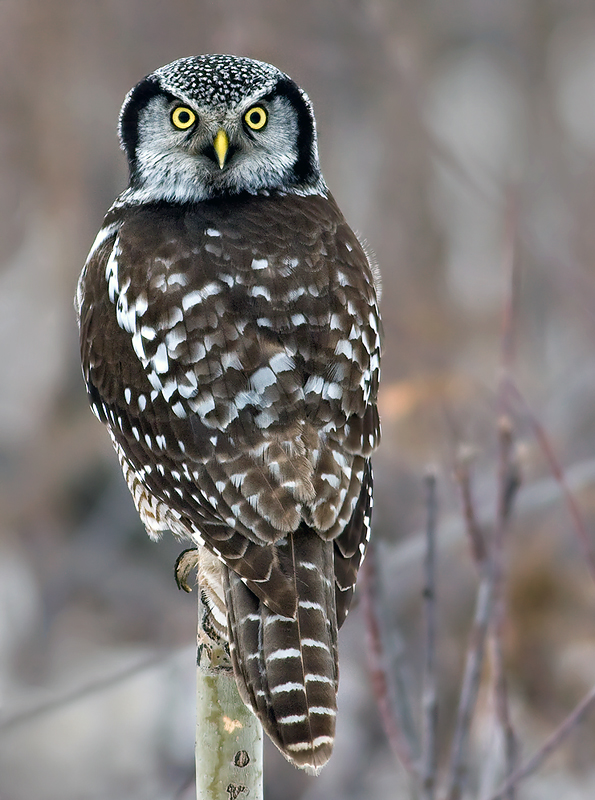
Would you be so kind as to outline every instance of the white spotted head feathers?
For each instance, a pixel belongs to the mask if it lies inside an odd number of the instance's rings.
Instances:
[[[128,201],[196,202],[246,192],[254,194],[281,191],[301,194],[324,193],[326,189],[319,168],[314,115],[307,95],[286,75],[272,65],[246,58],[223,55],[203,55],[178,60],[151,73],[128,93],[120,114],[120,139],[129,161],[131,185],[124,199]]]

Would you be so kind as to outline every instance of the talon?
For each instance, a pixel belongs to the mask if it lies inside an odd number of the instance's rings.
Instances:
[[[188,593],[192,592],[192,586],[189,585],[188,578],[191,571],[197,569],[199,557],[197,548],[188,548],[179,555],[176,561],[174,569],[175,578],[178,588]]]

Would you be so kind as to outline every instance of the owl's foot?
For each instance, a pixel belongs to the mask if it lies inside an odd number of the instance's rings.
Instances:
[[[201,601],[199,613],[198,640],[198,648],[197,661],[202,670],[210,674],[217,674],[223,672],[231,673],[233,670],[230,653],[229,644],[223,633],[216,627],[210,608],[210,604],[205,592],[201,590]]]
[[[189,575],[192,571],[197,570],[199,558],[197,548],[188,548],[181,553],[178,557],[175,564],[174,571],[176,581],[178,588],[188,593],[192,591],[192,587],[188,582]]]

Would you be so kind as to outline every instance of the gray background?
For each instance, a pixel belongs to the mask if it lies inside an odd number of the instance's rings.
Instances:
[[[176,591],[171,568],[180,548],[170,537],[157,545],[148,542],[132,507],[106,433],[88,410],[80,373],[72,299],[78,274],[106,210],[127,179],[115,132],[119,107],[128,89],[154,68],[184,55],[226,51],[274,62],[308,91],[316,109],[324,175],[347,218],[374,250],[383,271],[386,341],[381,402],[385,438],[376,462],[376,538],[383,545],[387,625],[402,627],[414,694],[420,665],[420,551],[412,548],[424,519],[423,474],[428,462],[438,465],[442,531],[456,527],[457,494],[451,473],[453,454],[462,443],[474,449],[477,506],[489,516],[495,503],[497,388],[500,361],[502,309],[507,297],[506,253],[513,241],[521,276],[515,298],[515,375],[566,469],[584,465],[587,476],[578,497],[589,526],[594,523],[595,382],[595,9],[589,0],[303,0],[298,4],[266,0],[97,0],[1,0],[0,13],[0,721],[45,708],[0,730],[0,800],[189,799],[193,750],[193,648],[196,598]],[[595,595],[567,511],[549,482],[532,505],[521,506],[510,532],[507,568],[509,616],[505,639],[513,718],[528,755],[595,681]],[[268,800],[400,797],[404,779],[387,746],[368,683],[361,604],[356,605],[342,633],[342,672],[336,753],[318,780],[289,768],[271,746],[265,751]],[[464,545],[445,535],[440,561],[439,656],[441,764],[446,758],[475,585],[475,573]],[[595,790],[593,725],[589,722],[528,786],[523,797],[590,798]],[[550,473],[524,414],[514,416],[527,490]],[[493,745],[493,700],[483,690],[471,744],[474,762],[481,763]]]

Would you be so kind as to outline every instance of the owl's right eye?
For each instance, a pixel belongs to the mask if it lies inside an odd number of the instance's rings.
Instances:
[[[183,106],[178,106],[172,111],[171,118],[172,123],[178,130],[187,130],[195,124],[197,117],[194,111],[187,107]]]

